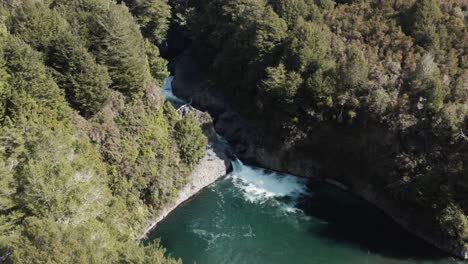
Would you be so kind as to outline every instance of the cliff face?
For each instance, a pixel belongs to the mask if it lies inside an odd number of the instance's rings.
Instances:
[[[391,198],[378,188],[376,183],[395,168],[395,153],[399,153],[402,148],[407,148],[410,143],[378,124],[370,124],[360,129],[352,128],[345,126],[333,126],[317,125],[310,133],[307,141],[301,141],[301,137],[288,140],[275,140],[271,134],[241,117],[215,90],[211,88],[188,51],[174,61],[172,66],[176,76],[173,82],[173,89],[175,94],[192,102],[194,106],[213,115],[216,131],[228,140],[239,158],[246,162],[270,169],[304,177],[316,177],[346,189],[367,200],[378,207],[402,226],[412,233],[443,250],[464,259],[468,258],[467,251],[457,238],[448,236],[436,228],[434,224],[434,216],[428,211],[396,201]]]

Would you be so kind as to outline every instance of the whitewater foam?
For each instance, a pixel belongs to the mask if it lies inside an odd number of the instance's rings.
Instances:
[[[305,180],[292,176],[266,170],[254,167],[243,165],[241,161],[236,160],[232,162],[233,164],[233,172],[228,176],[231,178],[234,185],[241,190],[247,200],[251,202],[257,202],[262,203],[273,198],[288,198],[294,202],[302,195],[307,195]],[[291,212],[297,210],[296,208],[287,203],[286,202],[285,210]]]
[[[231,235],[224,233],[218,233],[216,234],[212,232],[207,231],[203,229],[192,229],[192,232],[200,237],[207,242],[207,247],[206,249],[207,251],[213,249],[217,244],[217,240],[222,239],[230,239],[232,238]]]

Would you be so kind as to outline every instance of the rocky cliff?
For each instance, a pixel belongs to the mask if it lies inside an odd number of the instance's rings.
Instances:
[[[210,113],[214,119],[216,131],[227,139],[232,146],[237,156],[246,163],[250,163],[266,168],[299,176],[319,178],[352,192],[378,207],[407,230],[439,248],[447,252],[464,259],[468,258],[467,250],[456,237],[448,237],[433,226],[431,213],[413,206],[400,203],[391,198],[372,184],[381,177],[385,177],[388,172],[395,167],[393,155],[409,145],[397,135],[387,131],[385,127],[375,124],[370,125],[360,130],[354,128],[320,125],[310,132],[314,136],[306,142],[302,142],[300,137],[287,140],[280,144],[266,131],[246,120],[216,91],[204,77],[204,73],[187,51],[174,60],[171,66],[176,76],[172,84],[174,92],[177,96],[184,98],[197,108]]]

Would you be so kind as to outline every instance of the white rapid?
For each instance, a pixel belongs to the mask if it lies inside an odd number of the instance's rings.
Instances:
[[[241,190],[247,200],[251,202],[263,202],[269,199],[276,198],[288,198],[294,202],[299,196],[307,194],[305,180],[299,178],[270,171],[263,169],[245,165],[238,159],[234,155],[230,145],[222,136],[218,135],[218,139],[223,145],[226,151],[232,159],[231,163],[233,167],[233,171],[228,176],[233,182],[235,186]],[[169,76],[165,81],[162,91],[166,99],[173,103],[182,104],[187,103],[183,100],[173,94],[172,86],[173,76]]]
[[[234,185],[242,191],[246,199],[251,202],[263,202],[273,198],[288,198],[294,202],[302,195],[307,195],[306,183],[304,179],[271,171],[242,164],[240,160],[237,159],[232,161],[233,171],[228,177],[232,178]]]
[[[174,95],[172,88],[172,83],[174,76],[171,76],[167,77],[162,88],[162,90],[163,94],[166,99],[167,100],[173,103],[180,104],[184,104],[187,102],[182,99]]]
[[[317,182],[306,188],[305,179],[245,165],[235,157],[234,152],[228,142],[219,135],[218,140],[222,144],[231,161],[233,169],[225,178],[200,191],[197,196],[183,204],[160,223],[149,236],[147,243],[161,238],[161,245],[167,248],[169,256],[180,257],[187,263],[228,264],[282,264],[286,263],[309,264],[368,264],[452,264],[456,263],[408,234],[379,211],[360,200],[328,185],[321,184]],[[172,94],[171,83],[173,77],[169,77],[163,89],[164,94],[168,100],[179,106],[183,101]],[[201,171],[202,176],[210,171]],[[304,195],[309,197],[300,199]]]

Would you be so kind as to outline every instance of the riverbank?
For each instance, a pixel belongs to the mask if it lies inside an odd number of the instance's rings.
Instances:
[[[179,109],[179,115],[183,116],[190,115],[195,118],[200,122],[203,131],[208,140],[206,154],[190,175],[190,182],[183,188],[179,190],[178,195],[175,201],[161,210],[157,216],[149,221],[141,236],[138,237],[138,241],[144,239],[149,232],[162,220],[183,203],[199,192],[204,188],[210,185],[227,174],[231,166],[230,161],[225,152],[224,147],[217,137],[211,117],[208,114],[188,106]]]
[[[288,145],[273,145],[272,140],[253,124],[243,119],[214,89],[210,89],[210,84],[202,77],[203,73],[187,50],[173,63],[172,68],[178,77],[173,84],[173,89],[175,94],[192,102],[194,106],[211,114],[214,118],[216,131],[227,139],[240,159],[249,164],[253,164],[264,168],[304,177],[316,177],[320,174],[320,179],[353,193],[379,208],[388,216],[408,231],[436,247],[462,259],[468,259],[468,252],[464,246],[459,244],[457,240],[448,238],[436,233],[427,221],[432,221],[430,213],[409,206],[403,207],[370,184],[364,180],[350,175],[366,175],[370,177],[376,174],[381,174],[386,172],[385,156],[393,149],[401,147],[396,136],[388,133],[384,128],[377,126],[369,127],[367,131],[350,131],[339,136],[331,133],[329,128],[317,127],[315,145],[306,146],[313,150],[309,155],[304,155]],[[367,173],[362,165],[367,163],[369,167],[380,168],[372,173]],[[337,165],[333,159],[329,159],[332,153],[336,154],[343,164]],[[345,138],[342,142],[335,143],[331,146],[326,146],[336,138]],[[365,151],[370,158],[355,156],[360,151]],[[373,139],[378,139],[379,147],[371,144]],[[356,159],[363,164],[352,164]],[[389,148],[388,152],[380,152],[384,148]],[[368,151],[365,146],[372,146]]]

